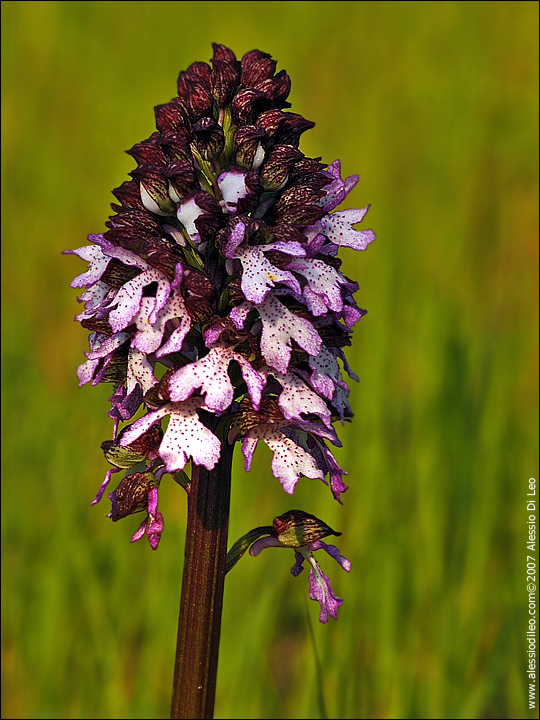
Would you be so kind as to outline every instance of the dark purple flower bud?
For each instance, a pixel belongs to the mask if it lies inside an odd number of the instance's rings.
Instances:
[[[173,160],[165,165],[162,170],[162,174],[169,184],[169,195],[174,201],[179,202],[186,195],[193,191],[198,186],[196,172],[194,167],[192,161],[178,160]]]
[[[146,164],[140,166],[130,173],[135,179],[139,181],[140,187],[141,199],[144,206],[149,212],[160,215],[170,215],[175,213],[175,206],[169,195],[169,185],[167,180],[162,173],[162,166]]]
[[[111,259],[101,277],[101,281],[113,288],[120,288],[127,282],[139,274],[140,269],[128,266],[116,259]]]
[[[275,137],[275,142],[280,143],[298,146],[301,136],[305,131],[314,127],[315,123],[304,118],[300,115],[293,113],[283,113],[283,120],[276,132]]]
[[[208,64],[204,62],[198,61],[190,65],[187,70],[187,75],[192,79],[202,83],[209,91],[212,86],[212,70]]]
[[[306,238],[299,230],[292,225],[290,225],[283,223],[272,228],[273,240],[281,242],[296,242],[305,244]]]
[[[156,236],[161,234],[161,228],[154,216],[153,216],[145,210],[131,209],[125,209],[105,223],[109,230],[103,235],[107,240],[115,245],[119,245],[127,248],[137,240]]]
[[[254,88],[257,84],[273,77],[277,63],[273,60],[269,54],[256,50],[252,50],[243,56],[241,62],[241,82],[244,88]]]
[[[297,510],[291,510],[278,517],[274,518],[273,525],[274,531],[279,542],[283,545],[294,548],[304,547],[310,545],[314,542],[330,535],[340,536],[342,533],[335,531],[321,520],[314,516],[303,511]]]
[[[300,115],[293,113],[285,113],[281,110],[277,109],[271,109],[260,114],[257,120],[257,125],[264,129],[273,143],[298,146],[301,134],[307,130],[315,126],[315,123],[307,120]]]
[[[290,180],[291,185],[308,185],[316,190],[320,190],[330,184],[331,180],[321,172],[326,168],[324,164],[320,163],[318,159],[303,158],[296,163],[292,169]]]
[[[120,187],[113,190],[113,193],[120,202],[123,208],[135,208],[140,210],[144,209],[141,198],[139,183],[135,180],[131,180],[129,181],[125,181]],[[121,210],[122,208],[112,205],[113,209]]]
[[[125,476],[116,489],[109,496],[112,503],[112,508],[109,517],[115,522],[132,514],[138,513],[146,510],[148,505],[148,496],[151,490],[159,486],[159,480],[150,472],[138,472]]]
[[[265,97],[269,100],[271,104],[279,108],[288,107],[291,105],[286,101],[291,89],[291,83],[288,75],[285,71],[281,71],[273,78],[269,78],[255,85],[255,89],[263,93]]]
[[[157,237],[143,238],[134,241],[130,248],[134,252],[150,266],[160,271],[172,281],[175,277],[177,264],[182,260],[181,252],[176,244],[162,235]],[[134,267],[124,265],[119,260],[111,260],[101,279],[115,287],[120,287],[140,273],[140,270]]]
[[[232,50],[221,44],[216,43],[212,43],[213,55],[212,62],[219,61],[227,63],[233,66],[237,66],[237,61],[235,53]]]
[[[160,133],[173,132],[177,132],[190,127],[190,123],[185,104],[178,98],[173,98],[169,103],[156,106],[155,109],[156,126]]]
[[[193,134],[195,143],[198,150],[202,157],[206,160],[212,160],[218,157],[221,153],[225,143],[225,139],[223,131],[220,125],[212,118],[204,117],[193,125]]]
[[[275,145],[270,152],[260,171],[260,175],[261,181],[265,190],[279,190],[287,183],[292,169],[295,163],[305,156],[296,148],[290,145]]]
[[[314,203],[320,198],[322,193],[304,185],[291,188],[284,192],[276,203],[274,207],[275,216],[277,224],[285,223],[299,227],[305,227],[314,223],[322,217],[325,213],[319,206]]]
[[[235,66],[225,61],[217,60],[213,60],[212,83],[212,92],[217,104],[219,108],[224,108],[230,103],[239,85],[239,74]]]
[[[190,120],[195,121],[201,117],[207,115],[211,115],[213,104],[213,97],[211,91],[202,81],[195,79],[187,73],[180,73],[178,84],[178,93],[180,98],[186,106]]]
[[[211,317],[213,308],[213,302],[215,295],[215,289],[207,276],[192,269],[187,269],[184,274],[182,289],[186,308],[194,322],[202,322],[206,321]]]
[[[167,131],[160,134],[159,143],[163,149],[164,153],[168,160],[178,160],[185,162],[193,163],[193,158],[191,146],[192,137],[191,126],[189,131],[182,129],[175,131]]]
[[[268,100],[262,92],[252,89],[245,89],[239,91],[232,100],[231,106],[233,123],[237,127],[254,124],[259,114],[268,107]]]
[[[125,152],[135,159],[139,165],[154,164],[159,165],[163,165],[166,159],[162,149],[159,143],[160,133],[153,133],[151,137],[144,141],[135,145],[129,150]]]
[[[265,149],[267,137],[267,133],[262,128],[255,126],[243,126],[236,131],[234,139],[234,148],[235,160],[237,164],[250,170],[259,168],[263,161],[265,156]]]
[[[275,136],[285,119],[285,113],[281,110],[276,108],[262,112],[257,119],[256,124],[258,126],[265,130],[270,140],[275,141]],[[284,143],[287,144],[294,144],[292,143]]]

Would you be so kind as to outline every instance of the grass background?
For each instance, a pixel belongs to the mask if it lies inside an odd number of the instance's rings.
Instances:
[[[318,123],[302,140],[301,150],[328,162],[341,157],[345,173],[362,177],[343,207],[373,205],[365,222],[379,237],[366,253],[342,252],[345,273],[361,282],[357,300],[370,314],[358,324],[348,358],[361,379],[350,391],[355,420],[339,431],[345,447],[337,455],[350,474],[343,508],[322,484],[304,478],[291,499],[271,476],[267,448],[258,449],[251,474],[245,475],[238,451],[233,480],[231,540],[294,506],[316,514],[344,533],[338,546],[353,563],[349,576],[329,559],[321,562],[344,601],[339,620],[320,627],[316,603],[307,601],[307,573],[295,580],[289,573],[293,553],[270,552],[241,561],[226,583],[216,718],[527,718],[525,556],[527,478],[537,475],[538,4],[529,2],[8,2],[2,5],[3,393],[2,718],[164,718],[169,711],[185,527],[185,500],[179,487],[165,484],[160,496],[166,527],[158,553],[128,541],[140,517],[113,524],[104,518],[107,506],[89,507],[107,467],[98,445],[112,433],[106,407],[110,386],[78,389],[75,372],[86,348],[86,332],[71,320],[78,310],[69,282],[84,266],[59,252],[84,245],[87,233],[103,231],[113,188],[121,184],[134,163],[123,151],[153,132],[153,106],[173,97],[177,73],[195,60],[209,60],[213,40],[231,46],[238,56],[255,47],[271,53],[292,77],[291,108]]]

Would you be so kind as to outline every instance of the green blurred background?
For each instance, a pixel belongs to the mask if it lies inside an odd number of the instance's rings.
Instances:
[[[104,517],[109,503],[89,508],[107,467],[98,445],[112,434],[107,412],[110,386],[77,389],[76,369],[87,347],[86,332],[72,321],[78,309],[70,281],[85,265],[59,252],[84,245],[87,233],[103,231],[114,189],[135,165],[124,151],[153,132],[153,107],[174,96],[177,73],[196,60],[209,60],[213,41],[231,46],[239,57],[254,47],[271,53],[292,77],[291,108],[318,123],[302,140],[301,150],[329,162],[340,157],[346,174],[359,173],[360,182],[343,207],[373,205],[364,224],[379,236],[366,253],[342,252],[345,273],[359,281],[358,303],[370,312],[358,325],[348,356],[361,381],[351,389],[354,422],[338,430],[345,446],[336,454],[348,472],[349,489],[340,507],[323,484],[303,478],[291,499],[270,475],[270,452],[259,447],[251,474],[245,475],[238,450],[233,481],[231,540],[293,507],[313,512],[344,533],[338,547],[353,563],[349,576],[328,558],[320,561],[344,602],[338,621],[319,626],[317,604],[307,600],[307,574],[291,578],[292,552],[271,552],[242,560],[227,579],[216,707],[217,718],[518,718],[537,715],[527,710],[525,556],[527,479],[537,475],[538,4],[529,2],[6,2],[2,4],[3,228],[3,409],[2,718],[168,718],[181,579],[186,505],[182,490],[165,483],[160,497],[166,525],[159,551],[128,540],[142,518],[136,516],[114,525]]]

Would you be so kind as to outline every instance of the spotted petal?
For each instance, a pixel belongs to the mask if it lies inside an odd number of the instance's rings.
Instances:
[[[155,281],[158,285],[156,295],[153,299],[153,306],[149,316],[150,323],[155,323],[157,315],[167,300],[170,292],[170,283],[160,271],[153,269],[149,269],[124,284],[120,289],[111,304],[114,308],[109,315],[109,322],[114,331],[119,331],[127,327],[141,308],[143,289]]]
[[[196,388],[200,388],[201,393],[206,395],[206,404],[208,408],[218,413],[225,411],[233,401],[234,389],[228,373],[230,362],[234,360],[238,363],[247,386],[254,408],[258,410],[263,387],[265,383],[263,378],[243,356],[226,347],[217,346],[210,349],[209,353],[201,359],[187,365],[180,369],[171,376],[169,384],[171,399],[178,402],[184,400],[190,396]]]
[[[303,475],[310,478],[324,479],[323,473],[318,467],[312,456],[292,440],[281,433],[276,427],[267,424],[258,426],[249,431],[244,441],[242,449],[245,459],[245,470],[249,471],[252,456],[258,440],[262,439],[273,452],[272,471],[275,477],[279,479],[286,493],[292,494],[299,479]]]
[[[147,392],[150,388],[156,384],[157,380],[154,374],[153,368],[144,353],[132,347],[129,351],[128,355],[127,374],[127,393],[130,394],[137,384],[140,385],[143,394]]]
[[[166,324],[169,320],[178,319],[180,324],[174,331],[166,344],[157,354],[159,356],[180,350],[184,339],[191,327],[191,319],[187,311],[182,297],[178,294],[173,294],[158,313],[154,323],[150,323],[150,315],[156,302],[154,298],[142,298],[139,312],[134,319],[138,331],[131,345],[146,353],[156,352],[161,345]]]
[[[165,465],[168,472],[175,472],[183,469],[191,456],[196,465],[202,465],[210,470],[214,467],[219,459],[221,447],[220,441],[200,420],[197,413],[197,409],[204,406],[203,400],[196,396],[179,403],[173,402],[167,404],[148,414],[136,422],[124,433],[120,442],[122,446],[128,445],[150,428],[153,424],[169,414],[170,420],[159,449],[159,454]]]
[[[302,379],[292,372],[280,373],[274,370],[270,370],[269,374],[273,375],[283,388],[278,398],[278,404],[282,411],[285,418],[289,420],[294,419],[303,420],[302,414],[314,414],[318,415],[327,427],[331,428],[331,412],[324,400],[316,393],[310,389]]]
[[[323,227],[323,233],[330,241],[339,246],[348,247],[357,250],[365,250],[372,241],[375,240],[375,235],[372,230],[357,231],[352,226],[362,221],[370,206],[360,209],[350,209],[330,214],[323,217],[320,222]]]
[[[105,256],[100,247],[96,245],[91,245],[72,250],[66,250],[61,254],[73,254],[84,260],[89,261],[89,267],[87,271],[75,277],[69,285],[73,288],[80,288],[90,286],[94,284],[100,280],[110,261],[110,258]]]
[[[288,368],[291,354],[291,340],[293,339],[310,355],[315,356],[319,353],[322,343],[321,337],[309,321],[296,315],[287,308],[273,295],[267,295],[262,304],[256,306],[262,322],[261,350],[268,365],[285,374]]]
[[[77,301],[85,303],[85,310],[74,318],[79,322],[93,317],[107,305],[109,301],[109,293],[112,293],[112,288],[100,279],[83,293]]]
[[[266,258],[264,253],[274,249],[272,245],[267,246],[260,246],[248,247],[237,250],[236,257],[241,261],[243,269],[241,287],[246,299],[255,303],[261,303],[271,288],[278,282],[282,282],[294,291],[300,293],[301,289],[298,281],[291,272],[279,269]]]
[[[297,258],[288,265],[288,269],[293,270],[301,275],[307,280],[307,284],[304,288],[303,294],[309,309],[316,316],[324,314],[329,310],[341,312],[343,308],[343,302],[341,290],[341,286],[348,283],[340,272],[322,260]]]

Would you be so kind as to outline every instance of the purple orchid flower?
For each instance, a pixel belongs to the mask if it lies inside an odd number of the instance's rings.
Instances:
[[[337,620],[338,609],[344,602],[334,593],[328,577],[322,571],[312,554],[319,550],[325,550],[345,571],[350,572],[351,562],[341,554],[336,546],[324,543],[321,538],[331,535],[341,535],[315,516],[298,510],[293,510],[274,518],[273,525],[253,529],[237,541],[228,553],[227,560],[227,572],[231,569],[242,556],[249,547],[250,556],[257,556],[263,549],[274,547],[295,549],[295,563],[290,572],[295,578],[304,570],[303,564],[306,560],[310,566],[309,582],[310,586],[309,598],[319,602],[320,608],[319,622],[326,623],[329,616]]]
[[[178,96],[155,109],[157,131],[129,151],[137,165],[128,181],[113,192],[117,200],[103,234],[88,235],[89,245],[65,252],[88,262],[88,268],[71,282],[85,308],[75,318],[90,332],[87,359],[78,369],[79,384],[113,383],[109,415],[114,420],[113,440],[106,444],[105,456],[111,465],[93,503],[100,501],[113,476],[126,471],[117,488],[109,494],[113,521],[139,511],[147,514],[133,540],[146,536],[155,550],[163,530],[163,517],[157,508],[159,484],[167,473],[179,482],[188,462],[212,470],[221,459],[223,438],[241,442],[247,471],[259,439],[273,451],[272,470],[286,492],[292,494],[302,476],[327,483],[336,501],[347,490],[341,469],[326,443],[340,444],[332,423],[352,418],[344,372],[356,380],[344,357],[353,326],[365,313],[352,298],[358,286],[341,272],[340,247],[365,250],[375,238],[373,231],[357,229],[370,208],[335,210],[357,184],[359,176],[342,177],[339,159],[327,166],[299,151],[300,136],[314,124],[287,110],[290,79],[267,54],[251,50],[239,62],[230,49],[215,44],[211,65],[196,63],[178,78]],[[323,549],[348,571],[350,565],[333,546],[323,544],[319,536],[295,548],[297,561],[292,572],[298,575],[306,559],[310,565],[310,596],[321,604],[321,622],[335,616],[342,601],[335,596],[326,577],[313,558],[313,552]],[[282,532],[256,542],[252,554],[272,545],[283,546]]]

